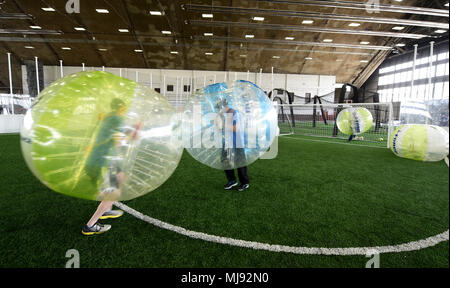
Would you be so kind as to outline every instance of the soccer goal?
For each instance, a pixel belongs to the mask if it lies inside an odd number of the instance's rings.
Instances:
[[[389,143],[388,138],[391,133],[393,117],[393,108],[392,103],[343,103],[335,104],[326,103],[322,104],[282,104],[276,105],[278,110],[278,123],[280,131],[280,136],[296,134],[309,136],[348,139],[350,135],[346,135],[340,132],[336,123],[336,119],[340,111],[347,108],[354,107],[362,107],[367,109],[371,112],[373,119],[373,124],[370,130],[354,138],[355,141],[363,141],[376,142],[385,145],[389,148]]]

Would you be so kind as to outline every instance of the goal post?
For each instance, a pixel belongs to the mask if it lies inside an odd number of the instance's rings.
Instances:
[[[292,134],[319,137],[323,137],[339,139],[348,139],[349,135],[342,134],[337,127],[336,119],[340,111],[352,107],[363,107],[371,112],[373,119],[373,124],[370,130],[358,136],[353,140],[360,141],[374,142],[389,148],[389,137],[392,131],[393,119],[393,110],[392,103],[339,103],[335,104],[329,103],[301,104],[277,104],[278,116],[278,123],[280,130],[280,136]]]

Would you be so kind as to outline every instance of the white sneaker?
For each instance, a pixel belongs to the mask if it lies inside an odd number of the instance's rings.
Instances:
[[[86,224],[82,230],[82,234],[85,235],[91,235],[100,234],[106,232],[111,229],[111,225],[104,225],[97,222],[97,223],[90,227],[87,225]]]

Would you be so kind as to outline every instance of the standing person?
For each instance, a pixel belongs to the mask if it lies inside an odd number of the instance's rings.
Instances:
[[[246,156],[245,157],[244,138],[244,132],[240,112],[234,109],[229,107],[227,99],[223,98],[218,101],[217,106],[219,111],[219,115],[222,120],[222,130],[224,142],[223,145],[222,155],[221,159],[225,166],[239,166],[244,165]],[[247,166],[242,167],[238,168],[237,167],[240,184],[237,189],[243,191],[249,188],[249,179]],[[225,172],[228,182],[224,187],[225,190],[229,190],[238,185],[236,178],[234,169],[225,170]],[[232,125],[226,125],[227,121],[223,120],[228,118],[232,121]]]
[[[101,189],[99,193],[99,198],[104,199],[100,204],[95,212],[82,230],[82,235],[92,235],[104,233],[110,229],[112,225],[103,225],[97,222],[100,219],[117,218],[123,215],[123,211],[119,210],[112,210],[114,201],[105,199],[112,199],[121,193],[122,184],[125,178],[125,175],[114,161],[108,160],[107,156],[114,154],[113,148],[115,150],[117,136],[123,126],[124,118],[126,111],[126,105],[121,99],[115,98],[110,105],[112,111],[104,117],[99,117],[101,122],[98,134],[92,147],[89,148],[90,152],[84,168],[86,173],[90,178],[95,188],[109,180],[108,187]],[[105,177],[102,176],[102,170],[107,167],[109,174]],[[104,177],[107,180],[100,184]],[[137,137],[136,133],[133,137]]]

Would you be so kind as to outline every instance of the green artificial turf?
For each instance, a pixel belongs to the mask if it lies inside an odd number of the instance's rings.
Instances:
[[[158,189],[140,198],[125,202],[129,206],[149,216],[190,230],[239,239],[281,245],[315,247],[351,247],[393,245],[426,238],[446,231],[449,227],[449,179],[448,168],[444,162],[426,163],[399,158],[386,148],[349,145],[344,141],[306,137],[291,136],[279,138],[279,154],[274,160],[259,160],[249,167],[252,187],[244,192],[222,190],[226,180],[223,172],[209,168],[195,161],[185,152],[178,168],[169,180]],[[363,268],[369,259],[364,256],[332,256],[300,255],[253,250],[196,240],[154,226],[126,214],[119,219],[104,221],[113,225],[112,231],[92,237],[81,236],[80,230],[96,208],[97,203],[72,198],[50,191],[33,176],[24,163],[20,148],[18,135],[0,136],[0,182],[2,189],[0,193],[0,246],[3,252],[0,258],[0,267],[64,267],[67,260],[65,251],[76,248],[80,253],[81,267],[354,267]],[[449,241],[415,252],[380,254],[380,267],[449,267]]]

